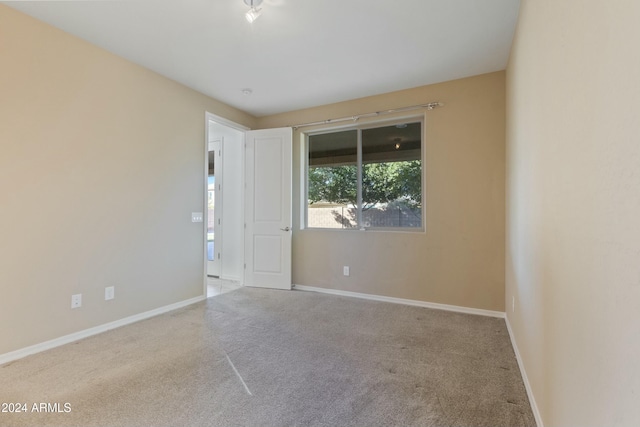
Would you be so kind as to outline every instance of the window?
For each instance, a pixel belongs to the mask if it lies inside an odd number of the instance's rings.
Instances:
[[[360,128],[307,135],[308,146],[306,219],[308,228],[331,228],[354,229],[363,228],[422,229],[422,121],[415,121],[370,128]]]

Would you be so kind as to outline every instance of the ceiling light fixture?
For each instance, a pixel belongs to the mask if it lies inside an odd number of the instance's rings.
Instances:
[[[245,17],[249,23],[253,23],[262,13],[262,8],[259,7],[263,0],[243,0],[246,5],[250,6],[250,10],[246,12]]]

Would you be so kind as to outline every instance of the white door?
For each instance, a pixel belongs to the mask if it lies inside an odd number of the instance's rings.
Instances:
[[[208,162],[209,168],[207,184],[208,188],[208,194],[207,237],[207,275],[210,276],[220,277],[221,273],[222,231],[221,223],[222,201],[222,181],[223,177],[222,168],[223,167],[222,160],[223,137],[208,143]]]
[[[292,128],[279,128],[246,132],[246,180],[245,219],[246,223],[245,238],[245,285],[250,286],[283,289],[291,289],[291,248],[292,206],[291,195],[292,173]]]

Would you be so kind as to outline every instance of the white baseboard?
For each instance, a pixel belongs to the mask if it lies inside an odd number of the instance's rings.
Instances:
[[[461,313],[478,315],[501,318],[505,318],[505,313],[503,312],[480,309],[451,305],[415,300],[375,295],[347,291],[293,284],[294,289],[305,291],[309,291],[329,294],[352,297],[371,300],[385,302],[415,306],[457,312]]]
[[[523,362],[518,348],[513,333],[509,320],[507,316],[505,316],[505,320],[508,331],[514,351],[516,356],[517,361],[526,390],[535,420],[538,427],[544,427],[541,415],[538,408],[531,386],[529,382]]]
[[[0,365],[37,353],[67,344],[123,326],[143,320],[183,307],[205,300],[207,296],[200,296],[191,299],[172,304],[128,317],[74,333],[41,343],[0,355]]]

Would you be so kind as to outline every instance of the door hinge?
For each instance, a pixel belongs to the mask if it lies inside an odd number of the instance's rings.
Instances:
[[[218,225],[222,224],[221,223],[221,221],[219,218],[218,220]]]
[[[221,255],[219,252],[217,255],[218,260],[220,260],[221,256]]]
[[[246,269],[246,262],[244,265],[244,269]]]

